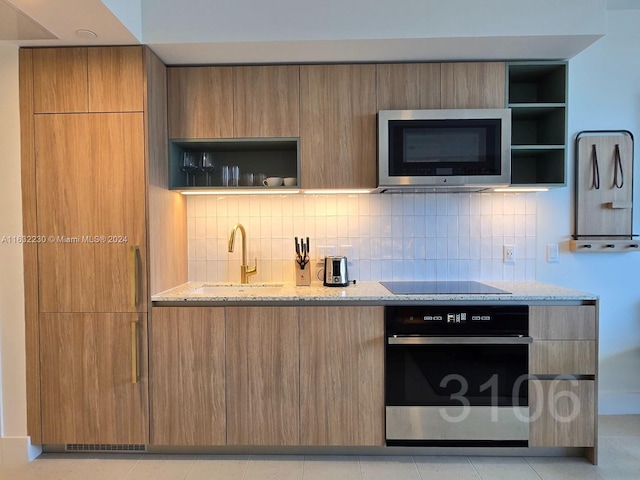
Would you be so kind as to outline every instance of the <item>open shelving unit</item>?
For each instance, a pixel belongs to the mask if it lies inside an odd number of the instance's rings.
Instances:
[[[278,187],[282,189],[298,189],[300,184],[299,145],[299,138],[252,138],[248,139],[170,139],[169,144],[169,188],[184,191],[205,191],[222,187],[221,180],[219,175],[220,169],[223,165],[238,165],[241,173],[260,173],[266,176],[293,177],[297,179],[297,186],[287,187]],[[205,173],[199,169],[192,174],[189,184],[186,183],[186,175],[182,172],[180,163],[184,152],[208,152],[213,154],[216,169],[210,177],[211,183],[207,185],[207,178]],[[248,190],[263,190],[264,186],[236,186],[228,187],[229,191]]]
[[[567,93],[567,61],[533,61],[531,62],[507,62],[507,105],[512,111],[512,185],[521,186],[534,186],[557,187],[566,186]]]

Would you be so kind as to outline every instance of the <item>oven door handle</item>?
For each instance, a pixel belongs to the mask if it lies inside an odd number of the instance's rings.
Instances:
[[[450,336],[434,336],[430,337],[424,336],[404,336],[398,337],[388,337],[388,345],[449,345],[468,344],[497,345],[520,344],[529,344],[533,343],[533,338],[529,336],[523,337],[482,337],[458,336],[454,337]]]

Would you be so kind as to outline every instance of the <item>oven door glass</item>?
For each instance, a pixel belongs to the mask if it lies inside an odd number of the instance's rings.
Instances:
[[[387,406],[528,406],[527,372],[528,368],[528,345],[486,345],[464,344],[460,345],[388,345],[386,351],[386,365],[385,386]]]

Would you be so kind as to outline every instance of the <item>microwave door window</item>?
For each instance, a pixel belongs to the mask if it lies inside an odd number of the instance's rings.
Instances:
[[[487,155],[487,148],[485,138],[485,132],[480,128],[437,128],[435,129],[404,129],[403,134],[403,140],[404,162],[410,164],[427,163],[445,166],[449,164],[462,163],[475,163],[484,161]]]

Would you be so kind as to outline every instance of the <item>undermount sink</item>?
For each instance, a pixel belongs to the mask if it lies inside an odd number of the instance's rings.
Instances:
[[[197,295],[227,296],[246,295],[270,295],[279,293],[285,284],[209,284],[193,289],[188,294]]]

